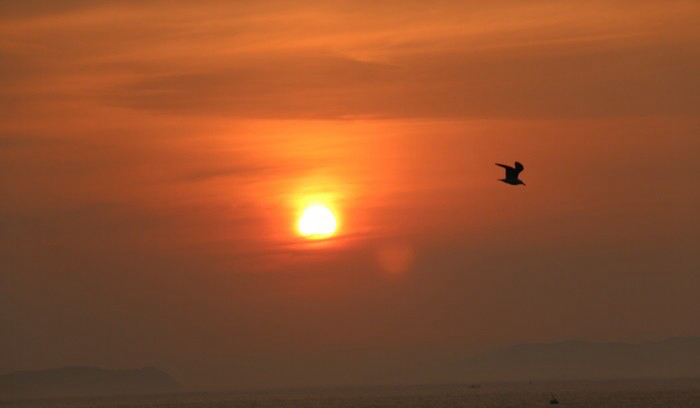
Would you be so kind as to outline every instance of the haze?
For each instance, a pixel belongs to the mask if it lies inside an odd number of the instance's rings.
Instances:
[[[700,132],[700,8],[695,1],[381,2],[357,1],[292,2],[76,1],[54,2],[37,0],[0,4],[0,372],[77,365],[162,368],[192,389],[430,382],[422,368],[511,344],[569,339],[636,342],[700,334],[699,216]],[[334,207],[340,222],[336,236],[313,244],[294,233],[301,203],[318,198]],[[511,163],[524,162],[526,187],[503,185],[496,162]]]

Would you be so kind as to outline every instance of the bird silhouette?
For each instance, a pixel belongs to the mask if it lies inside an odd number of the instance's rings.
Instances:
[[[505,179],[500,179],[498,180],[511,185],[526,185],[523,181],[518,178],[519,174],[524,170],[524,166],[519,162],[515,161],[515,168],[504,164],[496,163],[496,165],[505,169]]]

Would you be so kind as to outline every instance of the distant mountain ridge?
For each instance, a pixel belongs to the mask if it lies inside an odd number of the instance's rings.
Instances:
[[[599,343],[579,341],[533,344],[521,344],[487,353],[461,362],[460,369],[467,377],[485,380],[529,380],[533,379],[560,380],[589,379],[700,377],[700,337],[676,337],[657,342],[637,343]]]
[[[663,378],[700,378],[700,337],[676,337],[657,342],[635,343],[602,343],[579,341],[567,341],[516,345],[447,364],[443,361],[429,367],[427,371],[437,370],[436,376],[446,381],[549,381]],[[68,367],[48,370],[20,371],[0,376],[0,399],[116,395],[126,395],[167,393],[180,391],[182,387],[166,373],[153,367],[127,370],[113,370],[94,367]]]
[[[163,371],[152,367],[136,369],[113,370],[87,366],[78,366],[44,370],[20,371],[0,376],[0,398],[49,397],[76,396],[122,395],[176,392],[180,390],[179,384]]]

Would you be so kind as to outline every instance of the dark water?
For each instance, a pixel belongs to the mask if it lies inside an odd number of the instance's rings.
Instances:
[[[469,385],[420,386],[406,387],[250,392],[211,393],[189,393],[173,395],[127,397],[81,398],[46,400],[0,401],[0,406],[4,408],[45,408],[90,407],[113,408],[121,407],[142,408],[293,408],[319,407],[340,408],[398,407],[405,408],[421,407],[524,408],[548,407],[579,408],[700,408],[700,379],[685,380],[631,381],[616,381],[544,383],[481,384],[479,388]],[[552,393],[556,395],[560,405],[549,405]]]

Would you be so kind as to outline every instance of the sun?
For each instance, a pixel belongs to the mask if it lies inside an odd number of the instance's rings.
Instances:
[[[315,204],[309,206],[304,209],[297,222],[297,229],[301,236],[311,239],[321,239],[326,238],[334,234],[337,229],[337,224],[336,217],[330,209],[324,205],[320,204]]]

